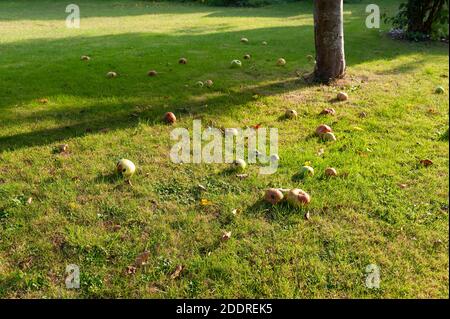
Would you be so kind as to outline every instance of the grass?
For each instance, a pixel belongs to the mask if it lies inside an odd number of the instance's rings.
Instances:
[[[82,13],[81,29],[65,29],[65,1],[4,1],[0,2],[0,240],[0,297],[7,298],[208,298],[212,297],[335,298],[448,298],[448,175],[448,94],[433,94],[437,84],[448,88],[448,45],[437,43],[413,43],[390,40],[383,32],[364,28],[366,1],[345,5],[345,23],[348,78],[334,86],[306,85],[295,73],[313,70],[306,56],[314,53],[312,5],[304,2],[258,8],[224,8],[136,1],[77,1]],[[176,126],[192,129],[192,119],[202,119],[203,126],[242,127],[258,124],[279,129],[281,164],[276,174],[269,176],[258,175],[258,165],[249,165],[247,179],[241,180],[225,172],[227,164],[173,164],[169,158],[171,128],[160,121],[166,111],[174,111],[179,119]],[[271,186],[287,188],[299,187],[311,193],[312,201],[308,208],[295,209],[283,204],[273,208],[261,202],[264,190]],[[112,174],[116,161],[123,157],[131,159],[138,168],[131,187]],[[379,265],[381,272],[381,289],[365,288],[365,267],[370,264]],[[331,125],[339,140],[326,144],[310,135],[321,122]],[[66,265],[78,264],[81,274],[81,289],[65,289]],[[309,160],[317,175],[303,182],[294,178],[302,165]],[[144,250],[150,252],[147,263],[130,275],[126,270]],[[298,110],[298,120],[284,121],[278,119],[287,107]],[[397,7],[396,1],[379,1],[382,12],[393,13]],[[350,100],[344,103],[331,102],[340,89],[349,92]],[[327,180],[322,173],[327,166],[336,167],[341,176]],[[210,79],[215,82],[212,89],[196,88],[196,81]],[[66,142],[71,150],[65,156],[54,152],[55,146]],[[321,109],[332,106],[337,116],[319,116]],[[243,60],[243,69],[229,69],[231,59]],[[170,278],[178,264],[185,267],[178,278]],[[288,60],[285,67],[274,66],[279,56]],[[231,240],[221,242],[222,232],[232,231]],[[114,69],[120,76],[107,80],[105,74]],[[424,168],[418,161],[429,158],[434,164]],[[158,77],[145,76],[150,68],[159,71]],[[179,57],[188,57],[188,65],[177,65]],[[91,55],[91,61],[80,61],[80,55]],[[246,46],[238,40],[245,36],[251,41]],[[253,56],[249,62],[241,58],[246,52]],[[198,191],[198,183],[207,187],[205,192]],[[309,222],[303,218],[307,210],[311,215]]]

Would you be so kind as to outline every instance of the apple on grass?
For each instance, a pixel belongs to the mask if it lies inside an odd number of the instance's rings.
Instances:
[[[300,173],[303,178],[310,177],[314,176],[315,173],[313,167],[305,165],[301,168]]]
[[[231,63],[231,68],[238,68],[242,67],[242,62],[239,60],[233,60]]]
[[[134,164],[134,163],[127,159],[122,159],[117,162],[116,167],[117,172],[119,173],[124,177],[129,179],[130,178],[134,175],[136,168]]]
[[[283,193],[278,189],[272,188],[270,188],[266,190],[264,198],[265,200],[266,201],[273,205],[274,205],[282,201],[284,197]]]
[[[236,159],[232,164],[233,169],[238,172],[243,172],[246,168],[247,164],[246,163],[243,159]]]
[[[297,207],[301,207],[306,205],[310,203],[311,199],[310,195],[304,191],[300,189],[291,189],[287,195],[287,201],[293,206]]]
[[[167,112],[164,117],[165,121],[170,124],[174,124],[176,121],[176,116],[171,112]]]
[[[289,110],[286,110],[285,114],[286,118],[293,119],[293,118],[297,118],[298,114],[296,110],[291,109],[287,109]]]

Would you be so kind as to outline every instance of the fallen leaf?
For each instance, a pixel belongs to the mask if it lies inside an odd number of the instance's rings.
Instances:
[[[38,100],[39,103],[44,104],[48,103],[48,99],[46,98],[42,98]]]
[[[211,203],[206,199],[201,199],[200,201],[200,205],[205,206],[209,205]]]
[[[182,265],[178,265],[173,273],[172,273],[170,277],[171,279],[175,279],[179,277],[183,269],[183,266]]]
[[[137,257],[135,261],[135,266],[138,267],[142,266],[146,264],[150,253],[149,251],[145,251],[138,256]]]
[[[154,286],[150,286],[148,289],[148,292],[152,294],[161,293],[165,292],[161,290],[158,287]]]
[[[197,185],[200,190],[205,191],[207,190],[206,187],[201,184],[199,184]]]
[[[126,270],[126,274],[131,275],[135,274],[137,269],[136,267],[132,266],[127,266]]]
[[[367,113],[365,112],[360,112],[359,115],[360,118],[364,118],[367,117]]]
[[[322,148],[321,147],[317,153],[317,156],[322,156],[324,153],[324,149]]]
[[[248,177],[248,174],[237,174],[236,177],[242,179],[244,179]]]
[[[400,184],[397,185],[402,189],[408,188],[406,187],[409,185],[405,184],[400,183]]]
[[[231,213],[236,216],[239,211],[239,209],[233,209]]]
[[[305,218],[306,220],[310,220],[310,215],[309,210],[307,213],[306,211]]]
[[[258,124],[252,126],[253,129],[258,129],[262,127],[262,123],[258,123]]]
[[[26,202],[29,206],[32,202],[33,200],[33,198],[32,197],[29,197]]]

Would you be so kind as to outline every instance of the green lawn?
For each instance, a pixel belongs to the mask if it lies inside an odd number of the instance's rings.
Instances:
[[[77,0],[82,16],[80,29],[65,28],[67,1],[30,1],[2,0],[0,8],[0,297],[8,298],[169,298],[234,297],[339,298],[449,298],[448,210],[449,153],[448,148],[448,45],[440,43],[413,43],[390,40],[384,31],[365,29],[365,7],[371,0],[344,5],[348,77],[336,86],[307,85],[296,76],[313,68],[306,56],[314,54],[312,4],[304,2],[258,8],[222,8],[193,5],[131,1]],[[258,124],[279,129],[281,165],[275,175],[258,175],[258,165],[249,165],[246,180],[226,173],[227,164],[174,164],[169,159],[171,127],[160,121],[166,111],[174,111],[179,120],[174,127],[192,128],[192,119],[202,119],[204,127],[244,127]],[[312,201],[308,208],[294,209],[285,204],[272,207],[260,201],[266,188],[270,187],[301,188],[311,193]],[[125,156],[137,165],[132,187],[113,175],[116,161]],[[73,291],[65,287],[67,264],[78,264],[81,272],[81,288]],[[335,143],[323,143],[311,134],[321,122],[332,126],[338,139]],[[381,288],[367,289],[365,267],[371,263],[381,267]],[[294,177],[306,161],[316,169],[315,177],[300,181]],[[149,252],[148,263],[129,275],[126,270],[144,250]],[[379,0],[382,12],[395,13],[397,1]],[[298,110],[298,119],[290,121],[279,120],[287,107]],[[341,89],[350,94],[349,102],[335,104],[331,101]],[[324,178],[323,170],[330,165],[336,168],[341,176],[331,179]],[[195,87],[197,80],[213,79],[212,89]],[[54,153],[56,145],[68,143],[69,155]],[[336,108],[336,116],[318,115],[326,106]],[[232,59],[243,60],[242,69],[229,69]],[[233,232],[230,241],[220,241],[224,230]],[[178,279],[171,277],[178,264],[184,267]],[[279,56],[288,60],[285,67],[274,66]],[[446,87],[445,95],[434,94],[437,85]],[[109,80],[104,75],[115,70],[120,76]],[[419,163],[423,158],[434,161],[428,168]],[[179,57],[188,57],[188,65],[178,65]],[[147,77],[149,69],[158,70],[158,77]],[[80,61],[81,54],[93,57],[90,61]],[[241,59],[247,52],[253,56],[249,61]],[[240,43],[240,37],[248,37],[249,44]],[[206,191],[200,193],[197,184],[205,185]],[[303,219],[307,210],[311,220]]]

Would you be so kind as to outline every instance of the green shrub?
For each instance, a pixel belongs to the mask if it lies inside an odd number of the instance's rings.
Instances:
[[[449,24],[449,0],[409,0],[400,5],[398,14],[393,17],[386,18],[386,22],[391,22],[394,28],[404,30],[407,38],[413,40],[419,41],[420,40],[434,39],[435,40],[444,38],[448,39],[449,31],[448,22]]]

